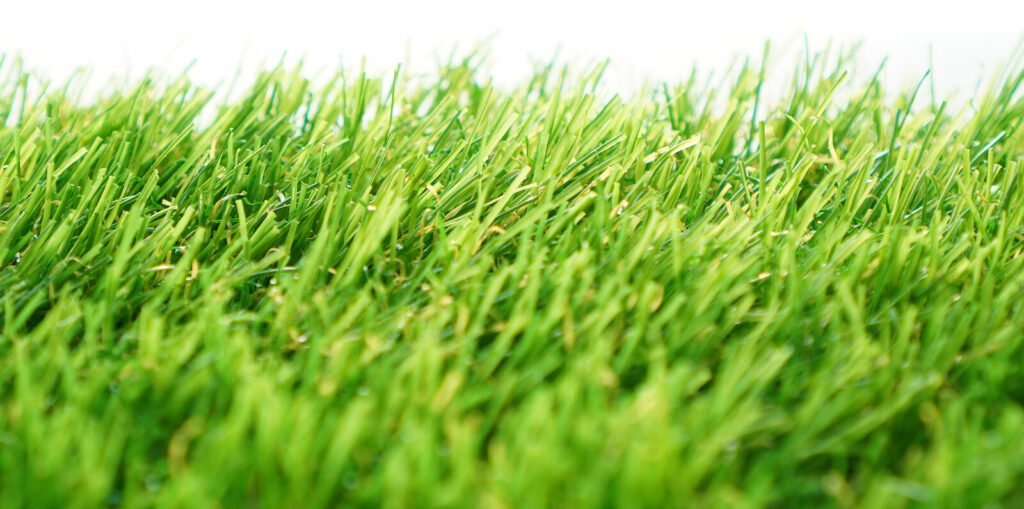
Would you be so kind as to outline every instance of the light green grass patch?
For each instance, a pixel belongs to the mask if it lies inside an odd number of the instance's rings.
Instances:
[[[743,66],[720,87],[699,80],[654,86],[627,98],[597,93],[601,70],[575,78],[549,65],[512,91],[492,88],[473,56],[418,79],[345,72],[318,89],[298,69],[263,72],[243,96],[220,105],[184,79],[163,83],[152,78],[89,102],[52,83],[42,94],[28,92],[36,79],[8,61],[0,85],[0,425],[0,505],[7,507],[331,507],[340,505],[533,507],[796,506],[1015,506],[1024,503],[1024,217],[1022,72],[1009,70],[962,107],[949,106],[923,88],[887,92],[879,79],[845,78],[854,61],[817,56],[797,68],[785,98],[766,97],[761,66]],[[216,108],[210,123],[196,123],[205,108]]]

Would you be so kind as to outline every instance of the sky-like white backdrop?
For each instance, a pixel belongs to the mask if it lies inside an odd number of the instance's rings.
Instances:
[[[366,56],[370,69],[386,72],[399,60],[415,71],[428,70],[454,47],[467,50],[475,43],[489,39],[488,71],[500,82],[510,83],[528,73],[531,61],[559,55],[563,60],[583,64],[610,57],[609,77],[613,86],[627,93],[647,79],[672,80],[684,76],[695,63],[703,69],[724,68],[735,56],[759,56],[765,39],[771,39],[777,55],[796,55],[808,40],[811,49],[822,49],[830,40],[841,45],[863,40],[860,60],[871,67],[888,55],[887,77],[901,86],[933,66],[937,85],[944,91],[972,92],[979,78],[1007,59],[1024,34],[1024,0],[963,0],[957,1],[845,0],[841,2],[801,0],[724,1],[592,0],[525,0],[496,2],[464,0],[406,1],[366,0],[360,2],[299,0],[261,1],[177,0],[173,1],[115,0],[0,0],[0,52],[23,57],[28,68],[60,80],[77,67],[89,67],[95,83],[112,76],[136,75],[153,66],[172,73],[195,60],[189,75],[203,84],[216,84],[241,68],[249,72],[263,62],[275,63],[286,52],[290,58],[303,57],[310,71],[334,67],[340,59],[348,67]],[[787,70],[793,61],[782,59]]]

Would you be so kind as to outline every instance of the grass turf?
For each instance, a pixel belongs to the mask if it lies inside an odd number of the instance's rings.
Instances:
[[[470,57],[415,79],[344,72],[317,89],[297,70],[280,68],[261,74],[242,96],[215,106],[210,92],[187,82],[149,79],[94,100],[77,99],[74,85],[31,92],[35,78],[8,62],[0,90],[0,415],[0,504],[6,507],[456,506],[974,506],[1024,504],[1024,257],[1022,72],[1006,71],[961,109],[936,100],[926,86],[890,93],[877,78],[844,79],[851,58],[817,56],[799,65],[782,100],[761,93],[765,69],[746,65],[719,81],[659,85],[624,99],[597,93],[601,71],[574,77],[548,65],[515,90],[493,88]]]

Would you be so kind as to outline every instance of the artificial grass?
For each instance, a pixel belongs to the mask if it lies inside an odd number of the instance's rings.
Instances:
[[[961,107],[948,106],[922,85],[897,94],[872,77],[844,79],[855,62],[845,55],[807,58],[782,99],[762,94],[764,67],[747,64],[721,80],[658,85],[623,99],[596,92],[602,69],[575,78],[549,65],[512,91],[490,86],[473,56],[417,78],[342,73],[318,89],[296,68],[262,73],[248,91],[220,105],[186,80],[149,80],[90,101],[77,98],[72,85],[31,92],[35,78],[9,61],[0,87],[0,421],[0,505],[33,507],[622,506],[1012,506],[1024,503],[1024,258],[1023,104],[1018,89],[1024,74],[1009,68]]]

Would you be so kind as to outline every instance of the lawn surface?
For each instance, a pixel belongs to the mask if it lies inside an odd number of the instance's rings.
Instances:
[[[929,79],[903,92],[889,89],[845,55],[802,59],[780,98],[762,92],[766,71],[758,64],[616,98],[599,88],[600,69],[579,76],[549,65],[514,89],[493,88],[473,58],[451,63],[426,76],[369,76],[349,69],[319,87],[291,67],[271,70],[228,100],[181,80],[151,79],[90,99],[59,83],[45,87],[8,58],[0,84],[0,507],[309,507],[358,506],[609,507],[710,506],[1019,507],[1024,501],[1024,139],[1023,73],[1007,70],[960,104],[943,102]]]

